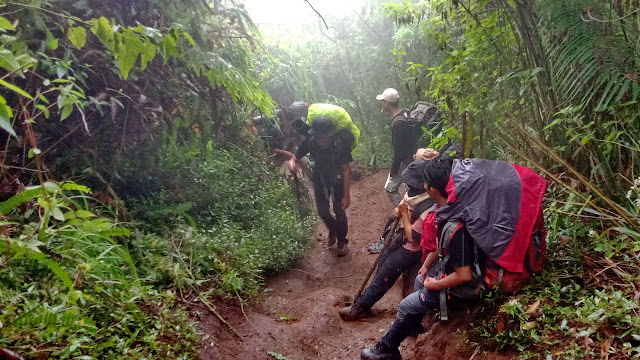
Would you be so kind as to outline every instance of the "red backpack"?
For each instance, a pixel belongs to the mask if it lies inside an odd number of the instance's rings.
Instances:
[[[531,239],[529,243],[527,252],[525,256],[523,265],[524,269],[522,272],[511,272],[506,270],[495,262],[491,260],[487,260],[487,264],[485,281],[489,287],[494,288],[499,286],[506,294],[511,294],[521,289],[528,281],[532,274],[536,274],[542,271],[546,255],[546,231],[542,211],[540,211]]]

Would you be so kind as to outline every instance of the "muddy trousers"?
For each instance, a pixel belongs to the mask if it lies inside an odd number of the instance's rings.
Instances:
[[[421,275],[417,275],[415,282],[415,292],[414,292],[402,300],[399,306],[397,316],[391,325],[388,331],[381,340],[384,344],[392,348],[397,348],[406,337],[422,328],[422,319],[427,312],[438,309],[440,305],[440,292],[425,289],[423,283]]]
[[[344,186],[341,181],[327,187],[317,183],[314,181],[313,183],[315,199],[318,213],[329,230],[330,234],[335,235],[339,243],[347,243],[348,223],[346,212],[343,208],[342,203],[344,196]],[[330,213],[330,202],[333,202],[333,212],[335,216]]]
[[[401,246],[396,246],[395,249],[387,251],[383,254],[379,262],[377,271],[374,278],[370,284],[356,301],[356,304],[363,309],[370,309],[376,302],[380,300],[393,285],[402,274],[410,271],[420,265],[422,254],[421,250],[413,252],[408,250]]]

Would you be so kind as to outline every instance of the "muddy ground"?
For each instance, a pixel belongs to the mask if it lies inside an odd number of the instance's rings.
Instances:
[[[401,300],[401,278],[395,285],[373,309],[372,316],[357,322],[343,322],[337,313],[358,289],[376,257],[365,250],[379,238],[385,221],[393,208],[382,188],[388,172],[383,171],[366,177],[352,185],[352,206],[348,209],[350,250],[349,254],[342,258],[336,258],[334,250],[326,248],[326,229],[320,222],[313,235],[313,248],[303,260],[291,269],[272,276],[267,281],[264,295],[258,300],[240,307],[238,301],[216,301],[217,311],[242,335],[241,340],[204,308],[197,308],[200,330],[203,334],[198,359],[227,359],[258,360],[275,359],[268,352],[279,354],[291,360],[316,359],[358,359],[361,349],[373,345],[384,333],[395,316],[398,305]],[[402,343],[401,351],[404,359],[510,359],[514,356],[498,354],[475,354],[475,348],[461,337],[457,329],[468,326],[468,315],[460,312],[457,317],[448,323],[441,324],[428,315],[423,323],[428,331],[417,339],[409,338]]]

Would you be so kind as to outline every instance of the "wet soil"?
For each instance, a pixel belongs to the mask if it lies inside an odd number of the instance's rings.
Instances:
[[[394,319],[401,296],[401,280],[374,306],[370,317],[354,322],[343,322],[337,313],[357,291],[378,256],[369,254],[366,249],[378,240],[385,222],[393,208],[382,187],[389,172],[381,171],[352,184],[352,205],[347,211],[349,222],[349,254],[341,258],[336,257],[335,250],[326,248],[326,229],[320,221],[313,234],[313,248],[301,262],[289,270],[271,276],[266,282],[265,293],[257,300],[241,307],[238,301],[220,300],[216,302],[216,310],[242,335],[241,340],[205,308],[195,307],[202,337],[198,359],[237,359],[258,360],[277,359],[268,352],[282,355],[291,360],[316,359],[359,359],[360,350],[374,344],[386,331],[390,322]],[[474,354],[474,347],[463,340],[458,329],[468,326],[467,314],[460,314],[449,323],[440,323],[430,316],[426,317],[423,323],[428,332],[415,339],[410,337],[402,343],[401,350],[404,359],[508,359],[512,356],[494,354],[490,355]]]

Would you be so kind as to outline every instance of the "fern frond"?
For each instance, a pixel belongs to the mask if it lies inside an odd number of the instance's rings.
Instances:
[[[0,203],[0,214],[5,215],[9,214],[19,206],[39,196],[43,195],[43,191],[41,187],[34,187],[26,189],[20,193],[15,195],[4,202]]]
[[[62,184],[62,189],[66,191],[77,191],[86,194],[91,194],[92,190],[86,186],[71,182],[66,182]]]

